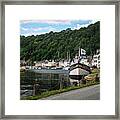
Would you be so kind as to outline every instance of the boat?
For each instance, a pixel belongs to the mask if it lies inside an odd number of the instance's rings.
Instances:
[[[62,67],[56,67],[56,69],[61,70],[64,68]]]
[[[82,63],[81,64],[82,55],[81,57],[82,53],[80,47],[79,49],[79,57],[78,55],[75,59],[75,64],[74,61],[71,65],[69,71],[70,69],[69,73],[69,77],[74,80],[81,80],[83,76],[84,76],[88,75],[91,71],[90,67]]]
[[[69,77],[72,79],[77,80],[81,80],[83,76],[85,76],[89,74],[91,72],[90,67],[84,64],[77,62],[79,63],[76,63],[71,65],[69,71],[70,69],[69,73]]]

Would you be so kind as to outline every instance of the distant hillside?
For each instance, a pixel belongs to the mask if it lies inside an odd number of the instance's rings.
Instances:
[[[85,27],[78,30],[72,30],[69,28],[60,32],[52,32],[40,35],[38,35],[34,36],[34,35],[26,37],[24,36],[20,36],[20,48],[21,46],[20,53],[20,57],[21,61],[23,59],[33,61],[47,60],[56,59],[66,59],[67,57],[67,52],[70,53],[70,57],[73,58],[78,51],[79,47],[85,49],[87,53],[87,55],[91,55],[95,53],[97,49],[100,49],[100,22],[97,22],[94,24],[89,25],[86,29]]]

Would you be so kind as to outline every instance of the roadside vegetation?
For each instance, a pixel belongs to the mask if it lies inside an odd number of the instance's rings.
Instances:
[[[91,74],[88,75],[83,78],[87,81],[96,80],[100,81],[99,80],[100,76],[100,69],[96,68],[95,68],[91,70]]]

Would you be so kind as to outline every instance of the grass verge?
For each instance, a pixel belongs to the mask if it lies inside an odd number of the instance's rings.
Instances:
[[[100,83],[95,81],[91,81],[85,84],[81,84],[80,86],[73,86],[62,89],[49,91],[44,92],[39,95],[33,96],[28,96],[21,99],[22,100],[35,100],[43,98],[48,97],[52,95],[59,94],[65,92],[72,91],[70,90],[80,89],[81,88],[90,86],[99,84]]]

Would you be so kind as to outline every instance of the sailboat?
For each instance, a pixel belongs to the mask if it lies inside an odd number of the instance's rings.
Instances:
[[[71,65],[69,71],[70,69],[69,76],[71,79],[80,80],[83,78],[81,77],[88,75],[90,72],[90,67],[84,64],[80,63],[80,60],[81,50],[79,47],[79,54],[78,61],[75,63]]]
[[[63,70],[69,70],[70,68],[70,52],[67,52],[67,60],[65,66],[64,65]]]

